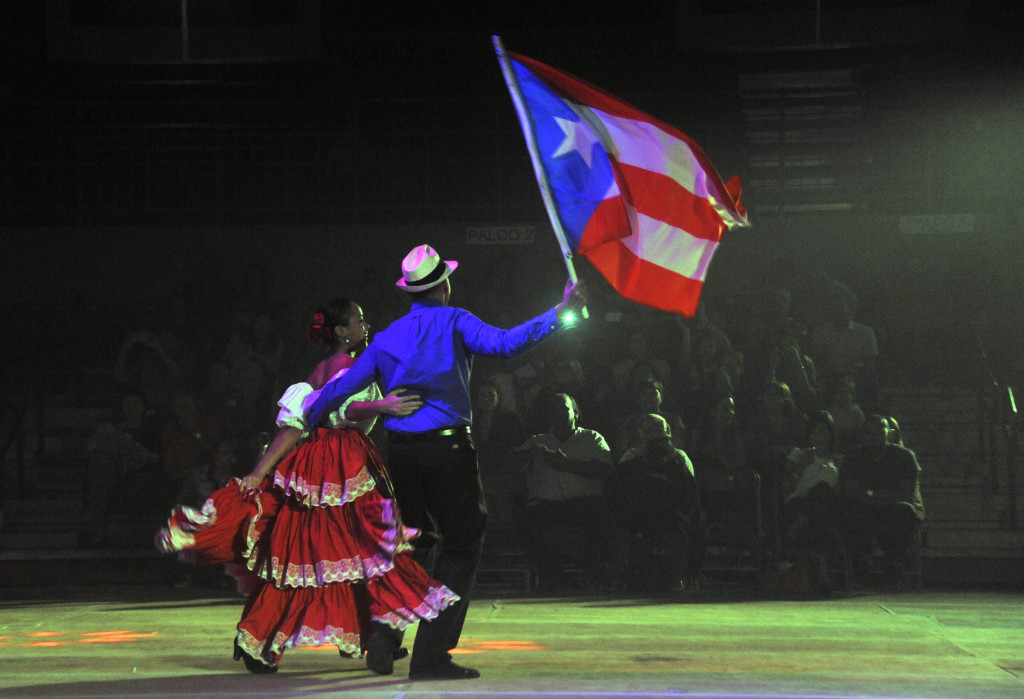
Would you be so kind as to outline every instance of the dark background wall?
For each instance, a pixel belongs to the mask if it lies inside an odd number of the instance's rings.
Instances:
[[[559,262],[515,117],[490,46],[490,34],[501,33],[508,47],[584,77],[687,132],[701,144],[724,176],[740,174],[753,228],[728,233],[709,274],[707,298],[751,303],[768,266],[785,260],[806,276],[826,275],[859,293],[863,320],[886,330],[894,351],[918,360],[928,378],[943,379],[974,360],[981,339],[1000,370],[1019,383],[1024,322],[1019,266],[1024,250],[1024,122],[1021,44],[1013,37],[1019,12],[1013,3],[798,1],[618,3],[440,3],[191,2],[187,41],[181,32],[181,1],[149,3],[52,1],[16,4],[1,32],[10,50],[3,64],[0,202],[4,254],[0,266],[10,318],[30,319],[43,308],[71,314],[90,308],[109,317],[157,313],[170,292],[210,274],[234,285],[252,262],[266,264],[292,311],[344,290],[353,270],[372,269],[391,282],[402,253],[428,239],[447,256],[463,260],[469,289],[499,294],[480,271],[515,266],[515,292],[504,296],[515,318],[526,317],[558,291]],[[533,228],[529,244],[473,244],[471,231]]]

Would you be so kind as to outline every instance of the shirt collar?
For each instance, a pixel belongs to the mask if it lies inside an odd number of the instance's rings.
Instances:
[[[412,306],[413,310],[423,307],[430,308],[443,307],[444,305],[441,300],[431,297],[425,297],[420,299],[414,300]]]
[[[549,429],[548,435],[554,440],[558,442],[563,443],[567,442],[572,439],[572,437],[580,433],[583,429],[578,426],[576,426],[572,431],[568,438],[562,440],[555,434],[553,429]]]

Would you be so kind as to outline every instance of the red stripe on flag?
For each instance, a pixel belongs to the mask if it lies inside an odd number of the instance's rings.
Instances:
[[[641,168],[620,163],[619,168],[625,178],[635,206],[638,212],[687,232],[694,237],[720,242],[725,228],[724,223],[709,201],[688,191],[669,176]]]
[[[604,200],[596,207],[581,236],[579,246],[575,252],[579,254],[588,255],[590,250],[600,246],[614,242],[621,238],[629,237],[632,233],[631,225],[626,213],[621,195]]]
[[[691,317],[695,314],[703,282],[690,279],[637,257],[620,241],[613,241],[597,247],[586,253],[587,258],[622,296],[645,305]]]

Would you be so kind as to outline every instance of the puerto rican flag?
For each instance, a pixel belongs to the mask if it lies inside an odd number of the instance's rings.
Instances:
[[[586,257],[622,296],[649,306],[690,316],[695,313],[708,267],[725,230],[748,223],[740,197],[740,182],[736,176],[724,184],[702,149],[685,134],[588,83],[520,54],[508,53],[530,123],[523,126],[532,130],[552,198],[571,250]]]

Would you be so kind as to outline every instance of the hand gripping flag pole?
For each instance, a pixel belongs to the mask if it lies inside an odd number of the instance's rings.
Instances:
[[[510,93],[527,146],[540,192],[567,268],[570,280],[575,284],[578,279],[573,262],[573,251],[567,239],[552,196],[530,121],[520,90],[519,85],[500,37],[495,35],[492,40],[504,78]],[[580,312],[584,319],[589,318],[588,309],[584,306]]]

